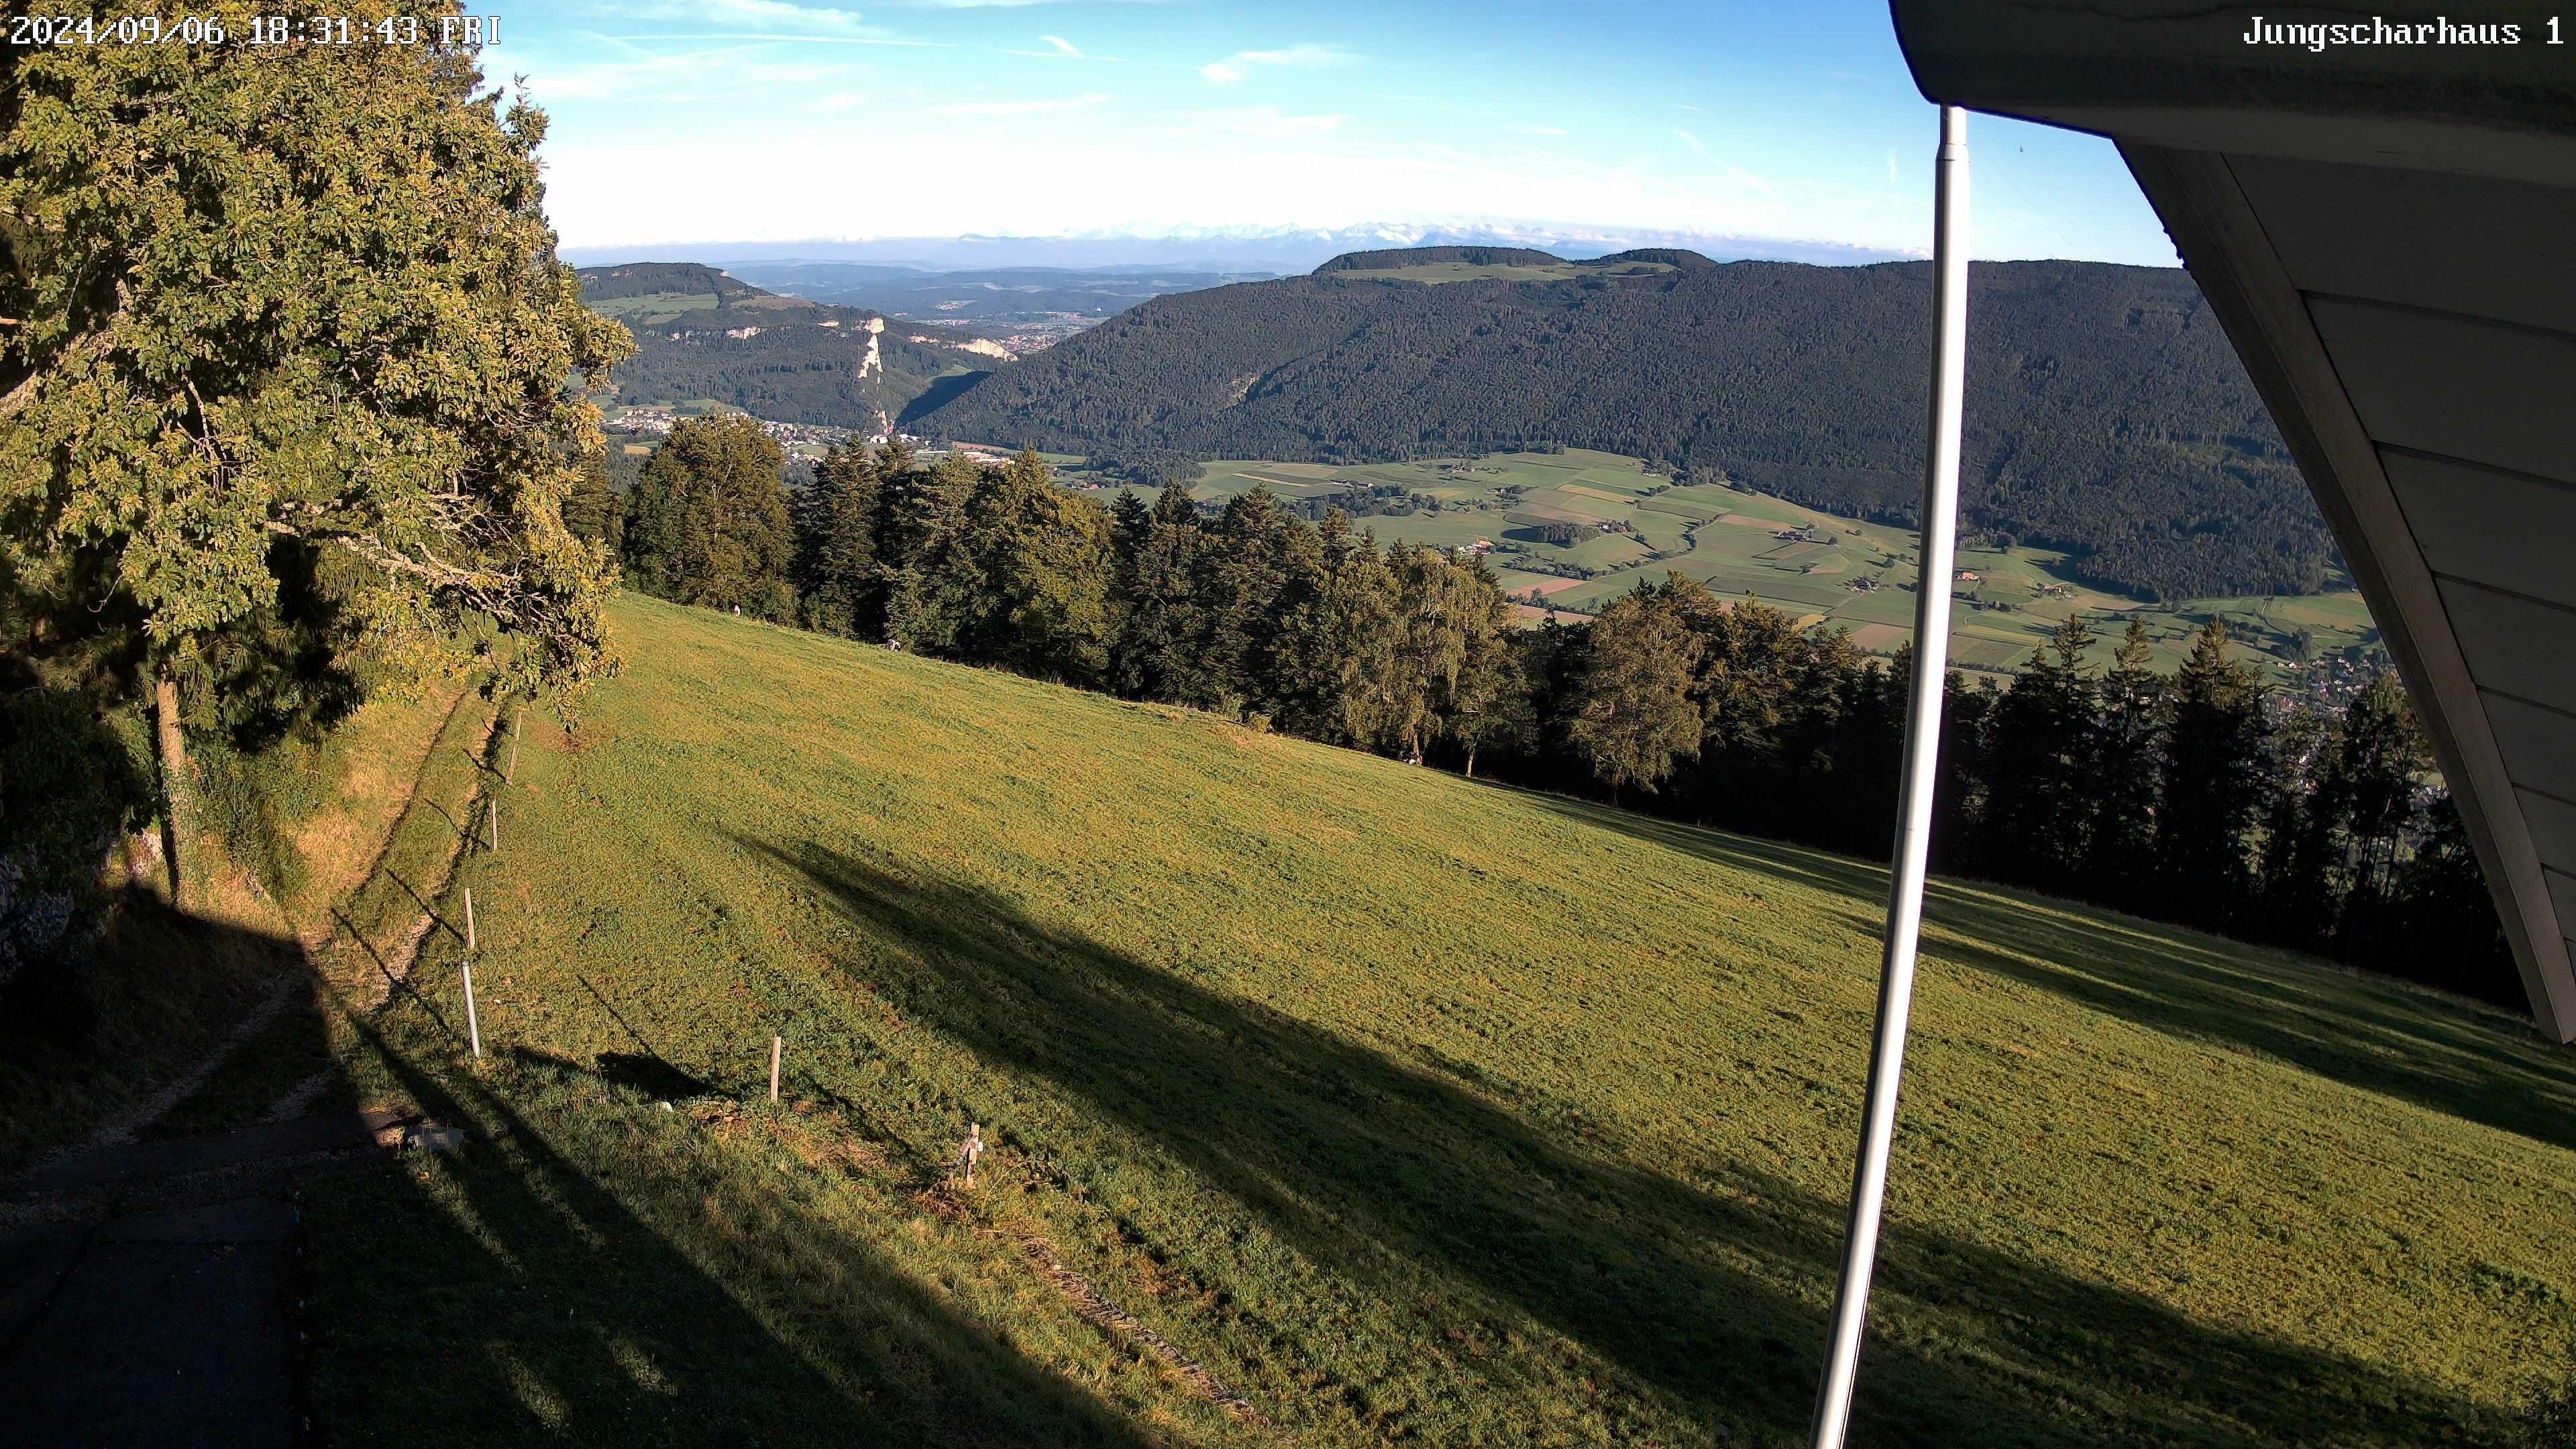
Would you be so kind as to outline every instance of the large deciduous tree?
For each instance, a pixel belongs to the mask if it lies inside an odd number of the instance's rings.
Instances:
[[[678,602],[741,610],[783,622],[793,616],[793,592],[785,580],[795,547],[788,494],[781,479],[784,450],[748,416],[722,415],[679,422],[643,469],[631,501],[623,542],[627,561],[641,586]]]
[[[30,650],[86,645],[124,687],[154,684],[173,810],[187,775],[177,723],[183,685],[200,697],[237,683],[260,666],[412,671],[457,659],[464,637],[491,620],[520,643],[493,660],[511,691],[578,682],[605,658],[600,612],[613,576],[604,548],[567,532],[561,512],[581,458],[599,449],[597,414],[566,381],[605,370],[631,347],[623,329],[586,311],[541,210],[541,113],[483,88],[473,49],[441,44],[433,6],[425,45],[100,45],[12,51],[0,89],[0,483],[0,581]],[[339,8],[356,24],[422,8],[356,0]],[[198,6],[243,33],[251,6]]]
[[[1567,729],[1574,744],[1613,793],[1633,784],[1652,794],[1678,760],[1699,753],[1703,714],[1693,698],[1695,670],[1703,650],[1700,638],[1688,627],[1664,592],[1643,584],[1604,611],[1592,628],[1593,656],[1580,710]]]

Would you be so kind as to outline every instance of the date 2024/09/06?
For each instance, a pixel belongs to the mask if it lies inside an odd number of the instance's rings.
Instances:
[[[128,46],[170,44],[197,46],[236,44],[251,46],[384,44],[389,45],[491,46],[500,43],[500,16],[454,15],[429,18],[396,16],[375,20],[339,15],[254,14],[229,24],[216,16],[130,16],[108,19],[87,16],[30,14],[11,18],[6,41],[14,47]]]

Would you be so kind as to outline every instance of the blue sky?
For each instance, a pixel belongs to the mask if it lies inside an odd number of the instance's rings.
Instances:
[[[1927,247],[1934,113],[1910,84],[1882,3],[1754,3],[1251,3],[1210,0],[941,0],[838,6],[819,0],[640,0],[494,5],[468,7],[502,16],[501,45],[485,55],[491,78],[521,77],[550,116],[550,209],[566,246],[1295,225],[1503,220],[1809,239],[1918,252]],[[2161,229],[2107,142],[1981,117],[1972,122],[1975,255],[2174,264]]]

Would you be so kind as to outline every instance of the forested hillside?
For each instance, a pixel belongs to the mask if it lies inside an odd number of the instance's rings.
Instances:
[[[1548,281],[1359,279],[1323,273],[1159,298],[907,416],[921,434],[1111,456],[1163,448],[1197,456],[1353,462],[1555,446],[1595,447],[1643,457],[1701,482],[1725,476],[1820,509],[1912,523],[1919,491],[1931,306],[1928,263],[1841,268],[1746,262]],[[2332,547],[2297,472],[2233,352],[2188,276],[2173,270],[2043,261],[1974,268],[1965,511],[1968,528],[2071,551],[2088,581],[2151,597],[2316,591],[2325,582]]]
[[[699,294],[703,293],[725,300],[766,295],[762,290],[735,279],[722,270],[696,263],[644,262],[581,270],[584,301],[598,303],[633,298]]]
[[[961,377],[990,361],[967,347],[975,339],[918,323],[888,322],[880,314],[774,294],[695,263],[637,263],[581,270],[584,302],[597,312],[625,321],[636,339],[636,355],[617,366],[613,379],[618,401],[649,403],[711,398],[772,420],[879,430],[947,377]]]

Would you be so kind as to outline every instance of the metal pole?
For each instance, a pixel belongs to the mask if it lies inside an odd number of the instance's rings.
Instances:
[[[1832,1320],[1831,1341],[1810,1440],[1815,1449],[1840,1449],[1847,1428],[1883,1201],[1912,992],[1930,833],[1947,651],[1960,457],[1966,340],[1968,168],[1964,111],[1944,106],[1936,165],[1935,250],[1936,359],[1933,373],[1909,712],[1877,1014],[1844,1258]]]
[[[471,958],[467,957],[461,963],[465,1002],[469,1026],[469,1039],[473,1056],[479,1060],[480,1054],[479,1028],[471,972]]]

